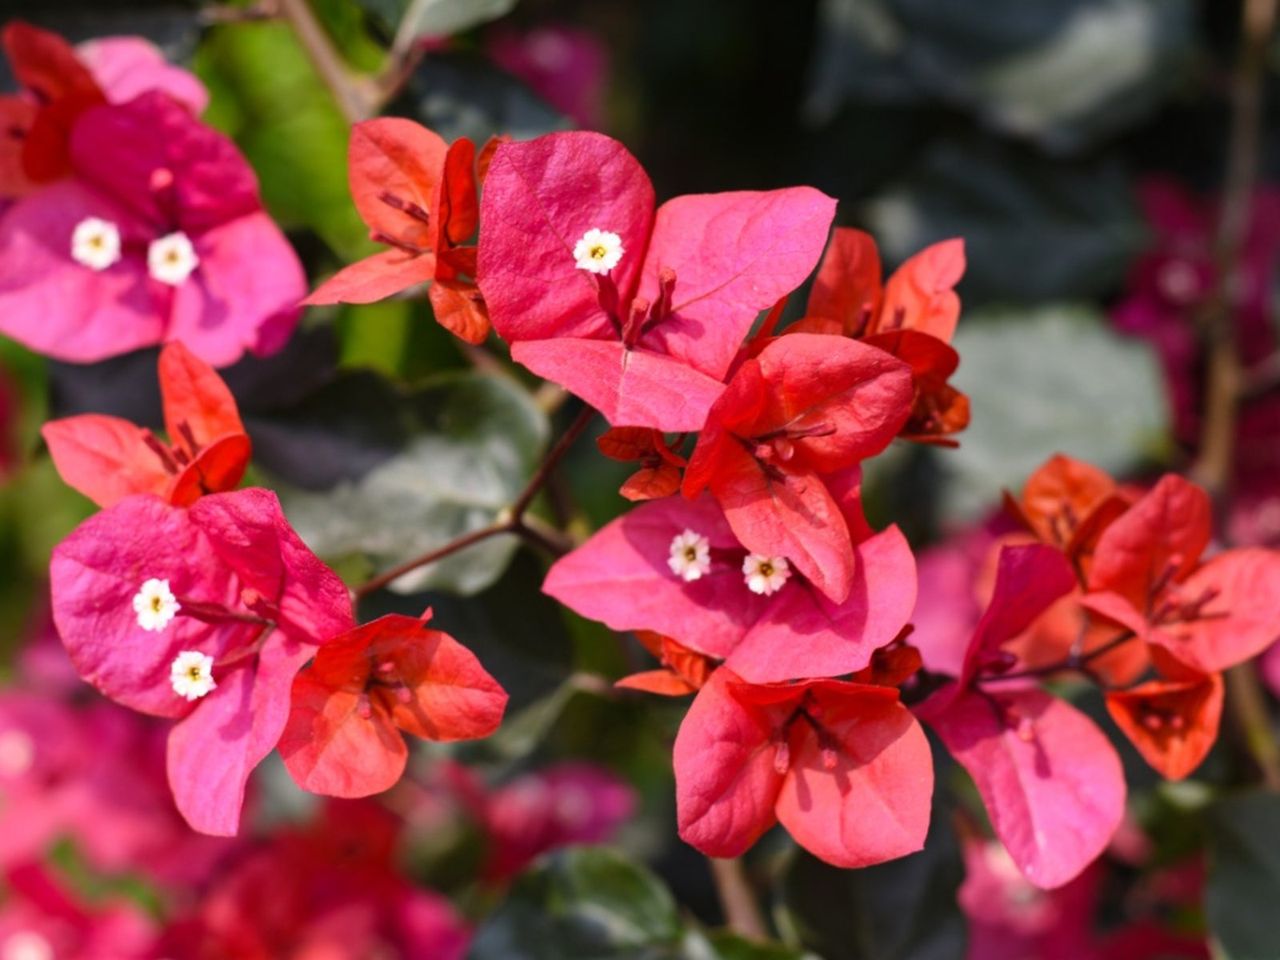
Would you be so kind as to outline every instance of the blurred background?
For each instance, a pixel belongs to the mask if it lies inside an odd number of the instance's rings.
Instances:
[[[1132,479],[1193,462],[1202,420],[1204,362],[1196,319],[1218,284],[1214,251],[1240,42],[1240,4],[1189,0],[698,0],[311,0],[310,8],[347,70],[370,84],[403,66],[384,112],[416,118],[448,139],[590,127],[622,139],[649,171],[659,195],[811,184],[840,199],[838,222],[871,230],[891,266],[932,241],[963,236],[967,251],[956,385],[972,397],[972,424],[955,450],[899,445],[875,464],[869,483],[875,520],[902,524],[917,547],[954,550],[1043,459],[1059,449]],[[315,549],[355,578],[488,522],[519,488],[565,411],[547,411],[534,392],[475,376],[471,357],[432,322],[424,298],[312,311],[286,352],[226,370],[254,440],[256,479],[281,490],[288,515]],[[563,838],[616,841],[672,888],[684,915],[634,866],[588,864],[622,884],[598,911],[618,950],[585,956],[696,956],[641,952],[645,924],[675,943],[688,915],[714,926],[719,912],[703,860],[675,840],[669,745],[682,708],[602,695],[598,682],[631,666],[612,638],[540,596],[540,560],[500,541],[440,565],[364,612],[419,611],[428,602],[512,692],[512,721],[494,741],[457,752],[489,791],[571,759],[611,779],[589,786],[587,806],[610,814]],[[793,949],[714,956],[844,958],[1097,956],[1063,931],[1157,929],[1165,940],[1105,956],[1203,956],[1202,845],[1210,796],[1194,784],[1162,789],[1136,762],[1130,765],[1137,814],[1127,844],[1067,896],[1031,891],[980,841],[966,817],[939,816],[926,854],[854,875],[826,868],[772,836],[751,861]],[[347,193],[347,118],[279,5],[0,0],[0,21],[19,16],[76,40],[141,33],[198,74],[213,95],[204,119],[233,136],[259,175],[264,200],[317,280],[373,249]],[[94,410],[158,424],[154,350],[86,367],[46,361],[4,342],[0,391],[0,673],[47,704],[62,696],[79,723],[89,694],[67,679],[46,623],[43,577],[51,548],[92,508],[58,481],[36,432],[46,418]],[[1244,365],[1256,382],[1240,418],[1228,531],[1234,542],[1280,544],[1280,379],[1274,359],[1280,203],[1275,97],[1280,49],[1269,44],[1262,70],[1261,168],[1229,310]],[[410,823],[396,869],[483,917],[498,895],[475,878],[516,872],[484,860],[516,841],[440,799],[473,796],[442,772],[437,751],[422,757],[416,784],[391,802]],[[163,923],[200,907],[223,867],[184,880],[174,908],[148,853],[101,857],[82,827],[118,785],[69,761],[55,781],[92,780],[85,806],[50,828],[45,848],[64,885],[93,905],[121,895]],[[477,957],[578,955],[519,951],[547,932],[575,879],[552,872],[524,885],[480,935]],[[628,471],[582,445],[545,506],[589,531],[623,510],[615,489]],[[270,769],[260,787],[259,834],[322,816]],[[1206,777],[1238,775],[1228,760],[1211,758]],[[0,834],[23,829],[0,805]],[[1018,907],[984,915],[980,903]]]

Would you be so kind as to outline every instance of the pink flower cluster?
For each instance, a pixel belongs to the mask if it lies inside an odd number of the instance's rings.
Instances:
[[[90,362],[158,343],[180,341],[209,363],[227,366],[247,351],[266,355],[282,348],[296,324],[306,279],[292,248],[262,208],[255,176],[232,142],[196,119],[208,96],[195,77],[165,63],[156,49],[136,38],[107,38],[75,50],[55,35],[14,20],[3,31],[4,48],[24,93],[0,99],[0,114],[14,133],[0,144],[0,197],[12,200],[0,218],[0,330],[38,352],[64,360]]]

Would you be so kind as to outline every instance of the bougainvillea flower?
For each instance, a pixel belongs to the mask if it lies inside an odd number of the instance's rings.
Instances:
[[[1024,875],[1038,887],[1056,888],[1073,878],[1104,849],[1120,823],[1124,811],[1125,783],[1119,759],[1106,737],[1084,714],[1024,680],[993,683],[1017,664],[1005,647],[1059,598],[1069,593],[1076,580],[1062,553],[1043,544],[1004,548],[992,600],[975,631],[958,681],[945,686],[917,708],[917,714],[935,730],[954,757],[972,775],[997,834]]]
[[[511,879],[543,853],[573,844],[597,844],[607,842],[633,814],[637,800],[635,791],[611,772],[591,764],[570,762],[552,766],[517,778],[492,791],[483,803],[483,826],[489,838],[489,856],[482,873],[489,881]]]
[[[1280,554],[1259,547],[1224,551],[1201,563],[1201,556],[1210,541],[1211,505],[1205,490],[1171,473],[1107,528],[1097,542],[1084,605],[1093,612],[1123,626],[1201,674],[1218,672],[1258,654],[1280,637]]]
[[[95,106],[78,117],[70,137],[72,175],[19,200],[0,219],[0,330],[36,351],[68,361],[91,362],[161,342],[182,341],[199,357],[219,367],[237,360],[247,350],[263,355],[279,349],[292,332],[306,288],[302,268],[290,245],[261,207],[254,174],[230,140],[193,118],[187,109],[163,93],[150,92],[122,105]]]
[[[68,145],[71,128],[76,118],[86,110],[107,101],[105,95],[89,69],[77,56],[75,51],[62,37],[15,19],[5,26],[0,38],[13,75],[25,94],[0,98],[0,114],[7,123],[6,136],[0,138],[0,196],[20,196],[38,184],[65,176],[69,171]]]
[[[160,355],[159,372],[168,444],[160,440],[149,430],[117,417],[87,414],[47,422],[40,430],[61,478],[104,509],[135,493],[153,493],[174,504],[185,507],[204,494],[233,490],[242,478],[251,456],[251,443],[243,428],[233,396],[215,371],[179,343],[166,344]]]
[[[432,741],[454,741],[487,737],[499,727],[508,696],[469,650],[445,633],[427,628],[429,613],[421,619],[395,614],[385,615],[325,644],[311,665],[294,679],[289,719],[279,745],[285,765],[298,784],[311,792],[349,798],[366,796],[389,789],[402,776],[409,752],[401,731]]]
[[[715,672],[694,700],[675,739],[674,754],[679,832],[685,841],[709,856],[732,857],[744,852],[779,821],[799,844],[826,862],[848,868],[870,865],[920,850],[928,830],[933,782],[931,755],[923,731],[892,688],[830,680],[811,680],[795,684],[749,685],[723,667]]]
[[[418,284],[432,282],[429,295],[437,320],[457,336],[471,343],[481,343],[489,332],[489,319],[474,283],[476,248],[468,243],[477,227],[477,160],[474,144],[464,136],[448,146],[435,132],[404,118],[379,118],[357,124],[352,130],[348,152],[350,190],[358,211],[370,229],[371,239],[390,248],[342,269],[307,298],[307,304],[368,303],[380,300]],[[482,177],[488,156],[482,156],[479,165]]]
[[[807,316],[789,329],[796,332],[840,334],[862,340],[898,357],[911,366],[914,380],[912,410],[901,436],[919,442],[956,445],[949,436],[966,428],[970,415],[968,398],[947,382],[959,365],[959,356],[949,344],[959,317],[960,301],[954,290],[965,269],[964,241],[956,239],[934,244],[911,257],[883,284],[881,263],[873,237],[853,228],[836,228],[817,273],[807,306]]]
[[[625,498],[634,501],[650,500],[675,494],[680,488],[681,472],[687,461],[676,450],[677,445],[669,445],[661,432],[650,428],[628,427],[616,427],[597,438],[597,446],[606,457],[623,462],[639,462],[642,467],[621,486],[619,493]]]
[[[44,865],[31,863],[9,871],[3,876],[7,895],[0,909],[0,956],[8,960],[51,960],[71,956],[79,960],[147,960],[162,955],[156,953],[157,930],[154,922],[137,905],[119,897],[93,898],[94,902],[82,902],[72,890],[64,887]]]
[[[285,520],[275,495],[260,488],[203,496],[187,509],[174,507],[149,494],[130,497],[84,522],[53,551],[50,572],[55,624],[81,676],[111,698],[136,710],[176,720],[168,741],[168,775],[178,808],[193,827],[208,834],[235,834],[246,781],[253,767],[274,749],[285,726],[293,677],[321,644],[352,627],[351,597],[342,582],[308,550]],[[202,655],[192,700],[178,692],[173,663],[189,652]],[[145,621],[136,601],[154,583],[157,619]]]
[[[198,113],[202,112],[209,98],[204,86],[191,73],[168,64],[159,49],[142,37],[105,37],[74,48],[56,34],[16,20],[6,25],[0,39],[13,72],[24,92],[18,95],[0,97],[0,118],[8,135],[0,139],[0,196],[21,196],[40,184],[66,175],[71,171],[68,150],[71,127],[82,112],[104,102],[123,103],[148,90],[163,90]]]
[[[849,594],[855,572],[852,534],[822,477],[855,465],[884,449],[898,432],[910,410],[911,380],[910,368],[883,351],[853,341],[811,334],[796,334],[779,338],[742,364],[719,399],[712,406],[681,486],[686,497],[693,498],[708,489],[717,498],[736,537],[754,554],[783,557],[833,601],[842,602]]]
[[[184,104],[197,116],[203,112],[209,101],[208,91],[193,73],[169,63],[160,49],[142,36],[107,36],[93,39],[76,46],[76,54],[89,70],[110,103],[123,103],[149,91],[162,91]]]
[[[165,775],[163,725],[100,699],[79,706],[57,700],[46,689],[37,694],[15,690],[0,691],[0,847],[0,870],[41,860],[59,841],[72,840],[79,855],[96,870],[114,873],[137,872],[167,883],[200,881],[234,844],[193,833],[176,813]]]
[[[854,583],[845,602],[835,604],[798,572],[769,592],[752,590],[745,567],[753,554],[737,540],[720,507],[707,495],[692,501],[672,497],[643,504],[603,528],[583,545],[553,565],[543,585],[544,591],[580,614],[603,622],[614,630],[653,630],[701,654],[724,659],[738,675],[757,683],[850,673],[868,666],[874,650],[895,640],[910,616],[916,598],[914,559],[903,535],[895,526],[873,534],[862,515],[858,469],[826,477],[827,487],[855,540]],[[677,550],[677,540],[704,548],[703,565],[684,569],[684,548]],[[694,579],[687,574],[704,566],[705,570]]]
[[[1151,766],[1169,780],[1179,780],[1190,774],[1202,761],[1216,740],[1223,704],[1223,682],[1219,673],[1186,680],[1153,680],[1127,690],[1107,692],[1106,705],[1111,717]]]
[[[1019,522],[1041,540],[1064,551],[1082,577],[1087,578],[1097,541],[1108,526],[1132,505],[1132,498],[1104,471],[1090,464],[1056,453],[1030,475],[1019,500],[1005,493],[1005,507]]]
[[[682,696],[694,693],[702,687],[716,666],[715,659],[691,649],[672,639],[650,631],[638,630],[635,635],[640,642],[663,666],[659,669],[640,672],[622,678],[615,682],[616,687],[643,691],[664,696]]]
[[[534,372],[565,387],[601,411],[612,426],[646,426],[665,431],[699,430],[746,335],[759,313],[799,285],[818,261],[834,211],[834,200],[810,188],[682,196],[667,202],[655,214],[653,186],[635,158],[617,141],[593,132],[566,132],[501,146],[494,156],[482,199],[478,281],[498,333],[512,345],[512,356]]]
[[[608,49],[600,38],[588,30],[564,25],[546,25],[523,31],[502,27],[485,33],[484,43],[486,52],[494,63],[522,80],[537,94],[584,129],[596,129],[605,125],[604,106],[608,75]]]
[[[956,898],[968,921],[968,960],[1097,960],[1093,951],[1093,916],[1097,907],[1104,872],[1099,862],[1071,881],[1053,890],[1040,890],[1025,879],[1001,844],[976,837],[964,839],[963,847],[965,878]]]
[[[960,301],[954,290],[965,269],[964,243],[958,238],[937,243],[911,256],[883,285],[881,263],[874,239],[868,233],[852,228],[837,228],[817,273],[807,306],[807,316],[838,320],[845,334],[859,338],[896,329],[911,329],[950,343],[959,317]]]
[[[388,811],[367,802],[325,806],[316,820],[299,828],[280,830],[257,851],[242,860],[200,897],[193,916],[173,925],[158,956],[271,960],[284,957],[346,960],[393,956],[405,960],[463,960],[471,938],[468,928],[444,896],[414,887],[398,868],[394,860],[399,825]]]

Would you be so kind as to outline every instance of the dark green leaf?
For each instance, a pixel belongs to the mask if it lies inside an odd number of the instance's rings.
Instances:
[[[1032,138],[1054,150],[1076,150],[1148,114],[1176,88],[1193,56],[1194,5],[1188,0],[1044,0],[1030,5],[1023,0],[993,0],[980,4],[947,3],[936,0],[825,0],[821,8],[818,60],[808,106],[812,120],[829,120],[846,100],[936,100],[962,106],[1003,131]]]
[[[826,960],[960,960],[966,953],[966,922],[955,900],[964,874],[960,851],[945,810],[935,809],[924,851],[913,855],[863,870],[840,870],[798,850],[782,881],[782,905],[785,917],[805,944]]]
[[[480,144],[496,134],[508,134],[517,139],[526,139],[569,126],[569,121],[527,89],[522,83],[481,57],[464,53],[441,53],[426,56],[408,82],[403,93],[392,105],[389,112],[414,117],[449,141],[465,135]]]
[[[1274,914],[1275,905],[1280,902],[1280,848],[1274,840],[1280,833],[1280,794],[1260,790],[1228,797],[1215,804],[1209,813],[1210,835],[1206,908],[1209,927],[1223,960],[1271,960],[1280,955],[1280,930]]]
[[[572,848],[557,853],[521,877],[506,900],[479,929],[469,957],[473,960],[656,960],[680,956],[681,926],[674,900],[659,880],[646,870],[607,848]]]
[[[505,379],[469,372],[439,376],[404,400],[373,375],[349,375],[309,401],[306,421],[280,421],[280,444],[298,443],[298,455],[318,450],[332,460],[324,445],[336,442],[359,467],[325,492],[282,491],[287,514],[305,540],[322,556],[333,557],[360,553],[382,569],[423,553],[490,523],[520,492],[547,441],[547,419],[520,387]],[[489,586],[505,567],[516,545],[515,537],[496,537],[403,577],[393,587],[402,593],[438,588],[472,594]]]
[[[950,479],[943,508],[953,517],[974,518],[987,509],[1002,488],[1019,489],[1028,474],[1054,452],[1063,451],[1117,473],[1162,450],[1168,433],[1163,384],[1156,358],[1147,343],[1118,336],[1094,308],[1076,305],[1048,305],[1033,309],[991,311],[968,315],[962,320],[954,343],[963,360],[952,382],[971,397],[972,423],[960,437],[960,449],[941,452],[939,458]]]
[[[969,261],[962,288],[967,300],[1032,300],[1092,296],[1109,291],[1119,282],[1145,237],[1125,171],[1111,162],[1055,163],[1028,151],[972,139],[941,141],[928,150],[899,185],[867,204],[870,226],[891,261],[900,261],[929,243],[956,236],[964,237]]]

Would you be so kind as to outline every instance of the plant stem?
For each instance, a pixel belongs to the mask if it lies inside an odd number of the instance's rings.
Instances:
[[[331,92],[340,111],[350,125],[369,118],[372,114],[370,100],[363,91],[358,81],[350,74],[323,27],[317,19],[306,0],[276,0],[281,15],[287,20],[313,66]]]
[[[1094,672],[1088,668],[1091,662],[1110,653],[1124,644],[1136,638],[1134,631],[1126,631],[1103,644],[1085,653],[1072,653],[1060,660],[1043,666],[977,678],[977,683],[984,684],[1017,679],[1040,678],[1063,672],[1074,671],[1083,672],[1092,679],[1096,679]]]
[[[591,422],[595,410],[584,406],[576,418],[548,452],[520,493],[509,507],[501,511],[491,524],[458,537],[438,547],[403,562],[371,578],[353,591],[357,601],[377,591],[405,574],[496,536],[507,534],[518,536],[554,555],[561,555],[571,549],[571,544],[560,531],[526,514],[531,505],[550,478],[555,468]]]
[[[1250,223],[1252,201],[1258,177],[1263,91],[1268,50],[1277,17],[1278,0],[1244,0],[1239,58],[1232,86],[1230,140],[1214,254],[1216,270],[1215,288],[1203,316],[1203,330],[1208,351],[1205,414],[1199,457],[1192,474],[1212,494],[1220,520],[1230,491],[1236,439],[1237,411],[1246,382],[1236,346],[1231,291],[1240,288],[1236,281]],[[1255,665],[1244,662],[1227,671],[1228,700],[1247,747],[1268,788],[1280,790],[1280,751]]]
[[[768,938],[768,931],[751,885],[747,877],[743,862],[740,858],[720,858],[708,857],[711,872],[727,925],[736,934],[749,940],[763,940]]]

